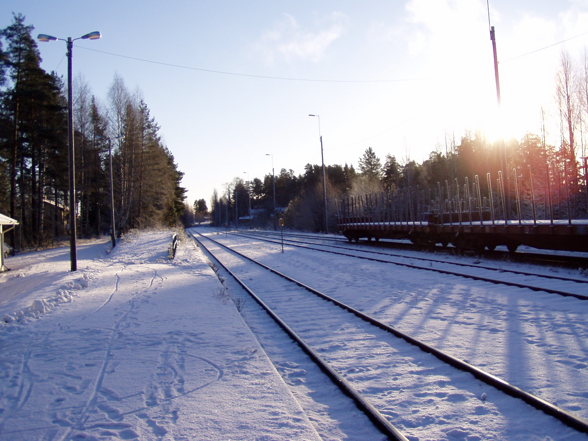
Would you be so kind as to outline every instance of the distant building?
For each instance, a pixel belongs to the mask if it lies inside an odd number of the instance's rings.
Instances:
[[[16,227],[19,223],[18,221],[0,213],[0,272],[6,271],[8,268],[5,266],[4,261],[6,255],[7,249],[5,252],[5,242],[4,237],[5,233],[11,230]]]
[[[67,206],[45,198],[43,200],[43,223],[45,226],[45,230],[51,229],[53,233],[53,237],[60,237],[65,235],[68,230],[67,220],[68,222],[68,211]]]

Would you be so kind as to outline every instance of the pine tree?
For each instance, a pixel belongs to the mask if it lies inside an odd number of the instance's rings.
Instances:
[[[4,97],[4,105],[11,124],[9,138],[10,152],[8,156],[9,170],[10,194],[9,216],[21,220],[20,232],[28,230],[28,219],[25,215],[24,165],[25,165],[24,153],[25,146],[23,140],[23,115],[28,116],[27,101],[32,91],[31,80],[34,76],[33,72],[39,69],[40,57],[35,43],[31,35],[33,27],[25,25],[25,17],[20,14],[13,16],[13,23],[2,30],[2,37],[7,41],[6,60],[11,84]],[[20,209],[18,214],[17,197],[20,193],[21,199]]]
[[[376,155],[372,148],[368,147],[359,161],[359,167],[360,173],[366,176],[370,179],[379,180],[381,176],[382,170],[380,159]]]
[[[400,166],[396,160],[395,156],[388,154],[383,168],[383,175],[382,180],[385,191],[389,193],[393,192],[398,186],[400,179]]]
[[[43,240],[44,224],[43,210],[47,184],[46,173],[50,156],[56,152],[56,145],[63,142],[62,120],[63,114],[62,99],[60,95],[60,84],[56,77],[43,71],[40,66],[41,59],[35,42],[31,34],[34,27],[25,25],[25,17],[19,14],[13,16],[13,23],[0,32],[7,43],[6,60],[10,83],[3,96],[3,114],[9,122],[9,129],[6,138],[8,146],[7,156],[9,172],[9,208],[10,216],[18,219],[22,225],[18,230],[23,240],[21,246],[28,243],[38,245]]]

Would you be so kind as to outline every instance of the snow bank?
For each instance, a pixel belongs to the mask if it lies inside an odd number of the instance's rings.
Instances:
[[[24,308],[9,313],[5,313],[0,320],[0,326],[13,323],[23,323],[32,319],[37,319],[43,315],[53,310],[63,303],[70,303],[76,295],[76,291],[88,287],[87,275],[83,275],[82,277],[69,281],[63,286],[57,289],[56,293],[48,297],[38,298],[34,299],[30,305]]]

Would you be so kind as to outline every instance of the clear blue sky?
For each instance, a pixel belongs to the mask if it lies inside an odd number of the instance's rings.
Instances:
[[[187,0],[157,1],[105,0],[98,2],[3,0],[0,4],[0,27],[11,23],[11,12],[22,12],[38,33],[76,37],[97,29],[104,35],[100,41],[76,41],[74,51],[74,75],[82,75],[96,97],[105,104],[115,72],[123,78],[130,92],[139,90],[161,128],[161,134],[185,176],[183,183],[189,189],[189,203],[200,197],[208,202],[215,187],[221,194],[236,176],[245,180],[271,173],[271,159],[264,154],[273,153],[275,169],[290,168],[301,174],[306,163],[321,163],[317,119],[306,116],[310,113],[320,114],[326,164],[355,164],[369,145],[382,160],[390,153],[402,162],[409,158],[421,161],[437,148],[444,152],[446,139],[480,129],[492,132],[497,108],[486,0],[385,0],[259,1]],[[553,109],[556,73],[562,48],[568,51],[578,66],[582,65],[588,38],[588,2],[584,0],[490,0],[491,20],[496,29],[503,101],[502,111],[508,124],[507,132],[518,135],[526,131],[540,133],[540,107],[545,107],[551,136],[558,137],[557,112]],[[39,43],[44,69],[66,75],[65,43]]]

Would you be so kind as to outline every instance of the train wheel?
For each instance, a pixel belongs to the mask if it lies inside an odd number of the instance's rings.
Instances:
[[[509,243],[508,245],[507,243],[507,248],[510,253],[515,253],[518,247],[518,244],[514,243]]]
[[[496,245],[494,244],[486,244],[486,248],[490,251],[494,251],[496,247]]]

